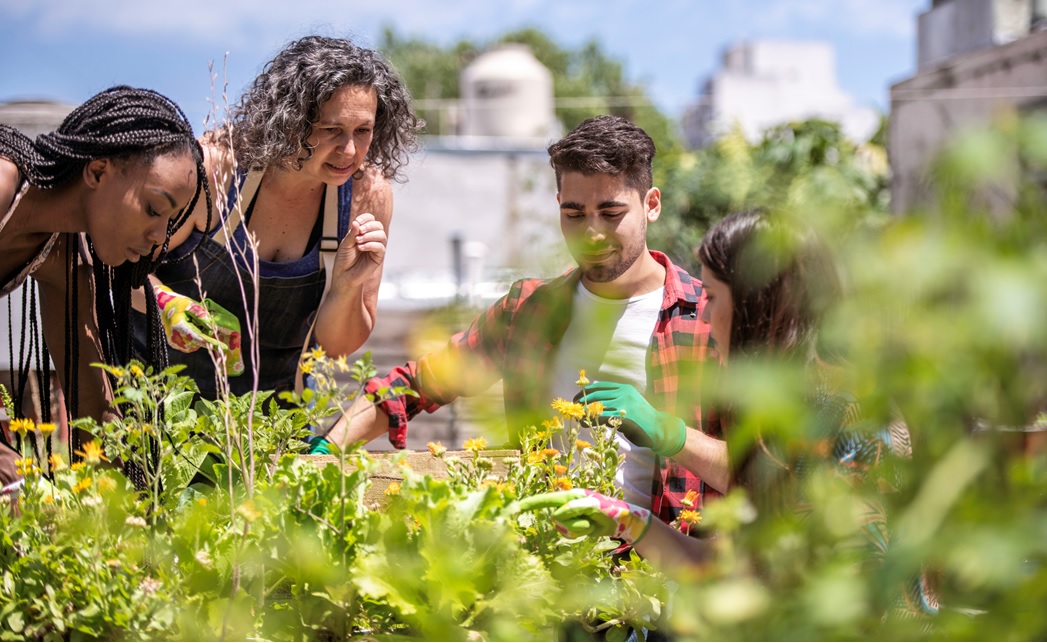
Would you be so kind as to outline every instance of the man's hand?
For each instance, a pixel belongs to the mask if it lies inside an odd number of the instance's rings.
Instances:
[[[631,385],[612,382],[593,382],[575,397],[575,401],[584,401],[587,405],[598,401],[605,407],[601,417],[607,419],[618,417],[622,420],[619,430],[629,441],[638,446],[645,447],[664,457],[670,457],[678,453],[683,449],[687,435],[687,428],[684,421],[668,413],[658,411]]]
[[[238,375],[243,372],[244,366],[242,358],[240,325],[237,317],[210,299],[202,303],[176,293],[163,285],[153,284],[153,290],[161,315],[161,319],[169,345],[183,353],[191,353],[204,346],[213,351],[221,351],[225,354],[227,375]],[[212,331],[217,337],[212,336]]]
[[[560,532],[570,537],[588,536],[617,538],[633,545],[644,536],[651,522],[651,511],[589,490],[573,489],[531,496],[519,502],[521,511],[534,511],[540,509],[554,509],[552,516]]]

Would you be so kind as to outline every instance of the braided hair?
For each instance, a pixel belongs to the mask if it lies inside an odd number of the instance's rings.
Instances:
[[[0,125],[0,155],[9,158],[19,169],[24,181],[39,189],[56,189],[80,176],[85,165],[95,159],[106,158],[147,165],[157,157],[180,152],[190,153],[196,164],[197,188],[187,208],[170,222],[164,244],[155,256],[144,256],[136,263],[108,266],[98,256],[88,235],[82,235],[86,249],[92,259],[96,287],[95,307],[103,360],[112,365],[125,365],[131,358],[130,339],[131,290],[146,285],[146,278],[166,257],[171,233],[186,222],[202,195],[207,206],[207,228],[211,225],[212,203],[203,162],[203,152],[183,111],[171,100],[155,91],[125,86],[115,86],[95,95],[70,113],[56,131],[38,136],[35,142],[11,127]],[[67,240],[70,264],[67,283],[65,348],[68,409],[70,417],[78,417],[78,400],[75,371],[79,356],[77,308],[79,295],[75,276],[82,263],[80,234],[70,234]],[[167,351],[156,301],[146,296],[150,361],[157,368],[167,367]],[[70,435],[70,455],[78,446],[76,436]],[[50,400],[42,400],[42,407],[50,408]]]

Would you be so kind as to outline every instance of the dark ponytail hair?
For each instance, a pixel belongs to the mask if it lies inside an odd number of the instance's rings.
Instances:
[[[212,202],[203,161],[203,152],[183,111],[172,101],[154,90],[116,86],[97,94],[72,111],[54,132],[43,134],[32,140],[11,127],[0,125],[0,155],[9,158],[20,170],[23,181],[43,190],[58,188],[80,176],[85,165],[95,159],[106,158],[147,165],[160,156],[182,152],[192,155],[196,165],[197,187],[189,206],[170,222],[165,241],[156,257],[143,257],[137,263],[108,266],[99,259],[89,238],[83,236],[92,259],[96,294],[95,305],[102,355],[105,363],[124,366],[131,358],[130,337],[131,290],[146,285],[146,277],[165,259],[171,233],[185,223],[200,199],[204,199],[207,209],[207,228],[211,224]],[[75,374],[79,355],[78,336],[76,273],[82,265],[80,235],[72,234],[66,239],[70,257],[70,279],[66,302],[66,374],[68,410],[72,418],[79,414]],[[153,367],[162,368],[167,366],[167,352],[158,309],[153,298],[146,296],[150,358]],[[70,452],[77,447],[75,436],[71,436]]]
[[[816,344],[818,328],[829,309],[842,295],[842,282],[830,253],[813,229],[780,215],[773,215],[761,210],[749,210],[731,214],[716,224],[706,233],[696,253],[704,268],[710,270],[730,288],[733,304],[729,352],[733,355],[772,355],[805,359],[819,357]]]

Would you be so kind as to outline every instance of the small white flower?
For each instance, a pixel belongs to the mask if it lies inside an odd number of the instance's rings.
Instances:
[[[213,562],[209,554],[206,550],[198,550],[195,555],[195,558],[199,564],[205,567],[210,567]]]
[[[148,577],[142,581],[140,588],[144,594],[149,595],[155,593],[162,585],[160,581],[150,577]]]
[[[130,515],[125,520],[125,524],[129,526],[134,527],[144,528],[148,525],[145,519],[141,517]]]

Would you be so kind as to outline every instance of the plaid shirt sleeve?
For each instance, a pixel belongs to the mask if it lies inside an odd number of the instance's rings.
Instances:
[[[508,331],[528,285],[526,281],[515,282],[509,292],[472,321],[465,331],[455,334],[443,348],[392,370],[386,376],[372,379],[365,384],[365,392],[377,399],[385,398],[377,404],[389,417],[389,440],[395,448],[405,448],[409,420],[423,411],[430,413],[460,397],[468,397],[482,392],[501,378]],[[389,390],[396,387],[405,387],[417,393],[417,397],[410,395],[389,395]]]
[[[688,426],[714,437],[721,436],[719,420],[707,409],[703,410],[700,400],[702,366],[706,357],[709,338],[709,325],[701,320],[706,299],[701,282],[674,265],[663,254],[651,252],[667,267],[667,304],[659,321],[651,354],[652,393],[665,409],[675,409],[675,414],[686,420]],[[670,459],[659,458],[652,491],[652,510],[663,522],[670,523],[677,519],[682,511],[700,509],[710,499],[721,495],[709,487],[695,474]]]

